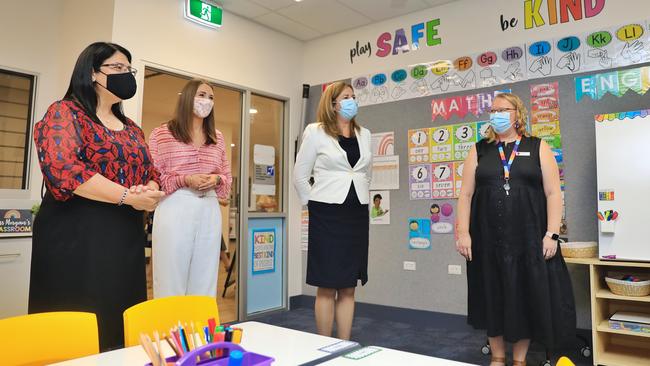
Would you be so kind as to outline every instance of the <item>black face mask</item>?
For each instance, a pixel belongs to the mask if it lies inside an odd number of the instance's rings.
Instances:
[[[96,83],[101,86],[122,100],[126,100],[131,98],[135,95],[137,88],[135,77],[132,73],[106,74],[102,72],[103,74],[107,76],[107,84],[105,87],[98,82]]]

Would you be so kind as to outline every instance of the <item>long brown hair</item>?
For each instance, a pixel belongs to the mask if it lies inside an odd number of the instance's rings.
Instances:
[[[318,122],[322,123],[324,131],[329,135],[335,138],[340,134],[337,124],[337,113],[334,107],[334,102],[339,95],[347,88],[354,90],[351,85],[342,81],[341,81],[330,84],[324,91],[319,103],[317,114]],[[354,134],[361,129],[360,127],[356,122],[355,118],[350,119],[351,131]]]
[[[516,121],[515,128],[518,135],[523,136],[529,137],[529,134],[527,130],[528,116],[528,112],[523,102],[517,95],[510,93],[501,93],[497,95],[496,94],[495,98],[501,98],[513,105],[516,110]],[[497,135],[495,131],[490,127],[487,131],[487,141],[490,143],[497,141]]]
[[[194,99],[197,91],[200,85],[205,84],[212,88],[209,82],[199,79],[191,79],[184,87],[179,95],[174,118],[167,123],[168,128],[176,140],[188,144],[192,143],[191,132],[192,121],[194,117]],[[214,108],[208,116],[203,119],[203,130],[206,140],[205,145],[217,144],[217,139],[214,118]]]

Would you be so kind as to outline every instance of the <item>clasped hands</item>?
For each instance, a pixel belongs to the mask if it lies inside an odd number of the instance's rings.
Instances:
[[[196,190],[201,191],[205,191],[213,189],[217,187],[221,180],[220,176],[215,174],[194,174],[192,175],[186,175],[184,178],[185,185],[190,188]]]
[[[124,203],[131,206],[137,210],[153,212],[161,199],[165,196],[165,192],[158,190],[158,185],[154,182],[150,182],[146,185],[137,185],[131,186],[125,199]]]

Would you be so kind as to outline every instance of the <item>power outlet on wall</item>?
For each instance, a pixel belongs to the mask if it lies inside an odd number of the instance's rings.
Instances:
[[[460,265],[448,265],[448,274],[453,275],[460,275],[462,274],[461,267]]]
[[[403,269],[406,270],[415,271],[416,269],[416,262],[414,261],[404,261],[403,264]]]

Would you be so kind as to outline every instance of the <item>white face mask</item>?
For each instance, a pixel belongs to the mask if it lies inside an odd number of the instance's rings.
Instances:
[[[213,108],[214,102],[211,100],[206,98],[194,97],[194,103],[193,110],[194,114],[201,118],[205,118],[209,115]]]

